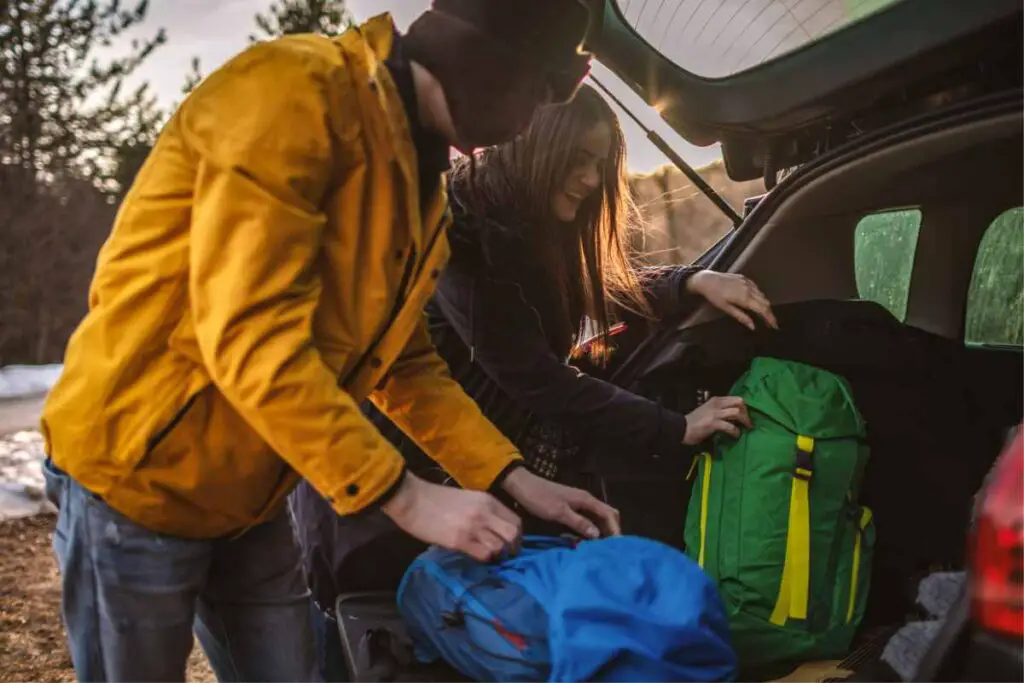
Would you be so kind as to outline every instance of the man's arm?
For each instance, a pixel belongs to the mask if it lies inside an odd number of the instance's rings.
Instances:
[[[390,378],[373,397],[374,403],[465,487],[479,489],[501,487],[530,513],[542,519],[557,522],[583,536],[595,538],[601,533],[612,535],[620,533],[618,512],[586,492],[548,481],[521,467],[522,459],[510,442],[483,416],[476,404],[450,377],[447,367],[434,348],[424,321],[421,321]],[[419,481],[410,474],[402,488]],[[396,504],[388,502],[385,512]]]
[[[476,404],[451,377],[447,365],[438,355],[429,335],[424,316],[399,359],[393,366],[385,385],[371,396],[371,400],[383,412],[426,453],[432,457],[465,488],[487,491],[498,477],[522,460],[516,448],[485,418]]]

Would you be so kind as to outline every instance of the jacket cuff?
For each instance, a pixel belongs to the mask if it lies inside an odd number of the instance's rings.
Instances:
[[[691,294],[687,288],[690,279],[697,273],[707,270],[707,268],[700,266],[687,266],[681,270],[678,276],[678,284],[680,296],[687,296]]]
[[[508,463],[499,473],[495,478],[487,491],[493,495],[503,492],[502,486],[509,475],[513,472],[521,467],[525,466],[525,460],[518,458]]]
[[[653,446],[656,454],[671,457],[682,457],[689,450],[684,443],[687,427],[686,417],[682,414],[667,410],[659,406],[659,415],[660,423],[657,437]]]
[[[356,512],[344,516],[351,518],[358,518],[378,514],[383,514],[381,508],[397,494],[405,480],[408,470],[407,466],[404,463],[396,479],[380,496],[367,506]]]

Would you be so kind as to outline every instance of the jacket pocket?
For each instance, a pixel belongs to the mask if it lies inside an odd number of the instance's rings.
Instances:
[[[256,520],[281,487],[289,467],[284,462],[211,383],[193,393],[149,436],[145,453],[133,472],[131,486],[136,490],[159,493],[159,497],[171,497],[218,528],[241,529]],[[157,507],[164,503],[154,497],[150,502]]]
[[[195,404],[199,396],[206,389],[204,389],[190,395],[187,400],[169,420],[152,435],[147,439],[145,452],[142,458],[136,467],[142,467],[145,462],[157,446],[159,446],[182,421]]]

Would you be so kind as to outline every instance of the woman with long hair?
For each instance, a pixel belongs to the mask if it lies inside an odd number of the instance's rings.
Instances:
[[[653,484],[667,478],[682,482],[689,464],[688,449],[718,431],[735,435],[751,422],[741,399],[716,396],[685,417],[601,379],[583,374],[568,362],[585,329],[606,334],[620,315],[655,319],[678,306],[685,296],[699,295],[751,328],[754,314],[773,327],[776,323],[769,302],[754,284],[742,277],[687,268],[639,269],[630,254],[629,234],[637,215],[628,184],[623,134],[613,110],[595,90],[584,85],[570,103],[542,109],[525,132],[513,142],[456,161],[449,175],[448,188],[453,224],[447,233],[452,255],[427,310],[432,339],[454,377],[488,417],[523,452],[525,465],[542,476],[579,485],[593,468],[587,457],[596,450],[613,453],[644,481],[642,510],[681,510],[679,500],[657,501],[675,494]],[[404,536],[380,514],[340,519],[306,483],[291,498],[314,598],[327,619],[321,623],[321,653],[328,661],[339,650],[332,614],[336,598],[343,592],[395,588],[406,565],[423,547]],[[411,472],[438,481],[446,477],[373,406],[367,406],[369,416],[406,456]],[[624,515],[624,530],[642,534],[654,526],[635,525]],[[596,354],[606,359],[608,346]]]
[[[741,401],[722,396],[686,416],[666,411],[653,402],[577,370],[567,362],[586,326],[599,334],[607,333],[620,312],[656,319],[677,307],[682,297],[697,293],[748,326],[754,326],[749,311],[775,326],[770,304],[754,283],[742,277],[687,268],[640,269],[629,252],[630,231],[638,222],[628,183],[623,134],[613,110],[595,90],[584,85],[571,103],[542,110],[519,139],[457,162],[449,176],[449,198],[455,220],[449,234],[452,256],[429,308],[433,338],[454,375],[494,423],[519,444],[535,424],[566,432],[568,444],[628,447],[628,458],[640,467],[652,457],[682,463],[686,446],[699,443],[718,430],[733,434],[748,420]],[[610,349],[606,345],[596,353],[602,361]]]

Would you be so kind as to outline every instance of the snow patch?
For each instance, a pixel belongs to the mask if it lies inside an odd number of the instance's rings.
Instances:
[[[28,365],[13,365],[0,368],[0,399],[18,399],[46,394],[56,382],[63,368],[61,364],[32,366]]]
[[[45,459],[44,445],[42,437],[37,431],[21,431],[0,438],[0,521],[32,516],[48,512],[55,512],[53,507],[45,498],[44,480],[42,467]]]

